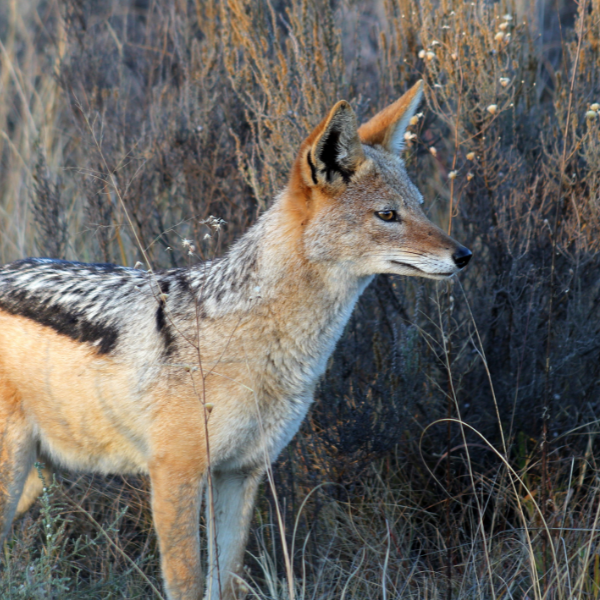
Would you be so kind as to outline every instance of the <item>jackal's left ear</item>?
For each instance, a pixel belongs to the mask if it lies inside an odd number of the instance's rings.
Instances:
[[[357,130],[357,122],[355,114],[349,103],[345,101],[339,101],[330,111],[326,118],[320,123],[306,140],[305,145],[308,149],[304,158],[305,162],[304,169],[306,182],[310,185],[326,185],[336,187],[341,185],[348,184],[353,174],[365,158]]]
[[[399,154],[404,146],[404,135],[411,119],[414,115],[422,97],[423,82],[420,80],[396,101],[381,111],[360,127],[358,133],[362,142],[368,145],[379,145],[389,152]]]

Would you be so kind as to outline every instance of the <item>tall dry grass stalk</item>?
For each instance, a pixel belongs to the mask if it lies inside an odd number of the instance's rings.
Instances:
[[[503,598],[600,598],[598,469],[594,457],[600,410],[600,270],[600,1],[473,2],[384,0],[368,4],[349,0],[179,1],[8,0],[0,5],[0,262],[35,255],[166,268],[220,255],[256,218],[282,188],[300,142],[334,102],[345,96],[362,121],[396,98],[419,77],[426,81],[426,98],[404,157],[434,219],[474,250],[475,258],[458,285],[378,278],[363,297],[320,387],[317,405],[296,440],[283,454],[262,492],[249,552],[248,589],[257,598]],[[66,476],[48,487],[38,507],[17,524],[6,546],[1,598],[158,597],[156,548],[144,480]],[[218,236],[210,226],[211,214],[228,222]]]

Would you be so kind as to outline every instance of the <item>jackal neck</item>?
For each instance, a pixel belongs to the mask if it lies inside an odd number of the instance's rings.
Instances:
[[[343,265],[310,262],[302,254],[302,233],[295,228],[302,226],[296,220],[291,222],[279,199],[243,237],[234,244],[223,259],[194,267],[197,282],[194,287],[204,315],[210,319],[225,318],[230,315],[244,321],[269,321],[268,326],[261,326],[263,331],[272,331],[278,336],[291,339],[309,355],[329,355],[340,336],[358,298],[373,277],[356,277]]]

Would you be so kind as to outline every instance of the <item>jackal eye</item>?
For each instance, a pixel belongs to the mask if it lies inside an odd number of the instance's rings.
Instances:
[[[376,214],[381,220],[389,222],[394,221],[398,221],[398,219],[396,211],[391,210],[388,210],[384,211],[377,211]]]

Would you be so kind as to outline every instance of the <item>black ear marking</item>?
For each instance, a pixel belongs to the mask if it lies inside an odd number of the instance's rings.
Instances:
[[[350,105],[342,99],[332,108],[327,116],[309,138],[311,145],[307,158],[307,162],[310,167],[312,184],[316,185],[320,183],[335,188],[349,184],[352,178],[366,158],[363,151],[357,128],[356,117]],[[307,183],[311,183],[305,170]]]
[[[311,175],[313,183],[317,186],[318,182],[316,168],[313,162],[311,154],[311,152],[309,149],[307,156],[308,163],[311,171]]]
[[[340,141],[341,131],[334,126],[327,132],[327,137],[323,140],[318,157],[325,166],[320,172],[324,171],[327,182],[332,183],[335,173],[339,173],[342,177],[345,184],[349,184],[353,171],[344,166],[339,159]]]

